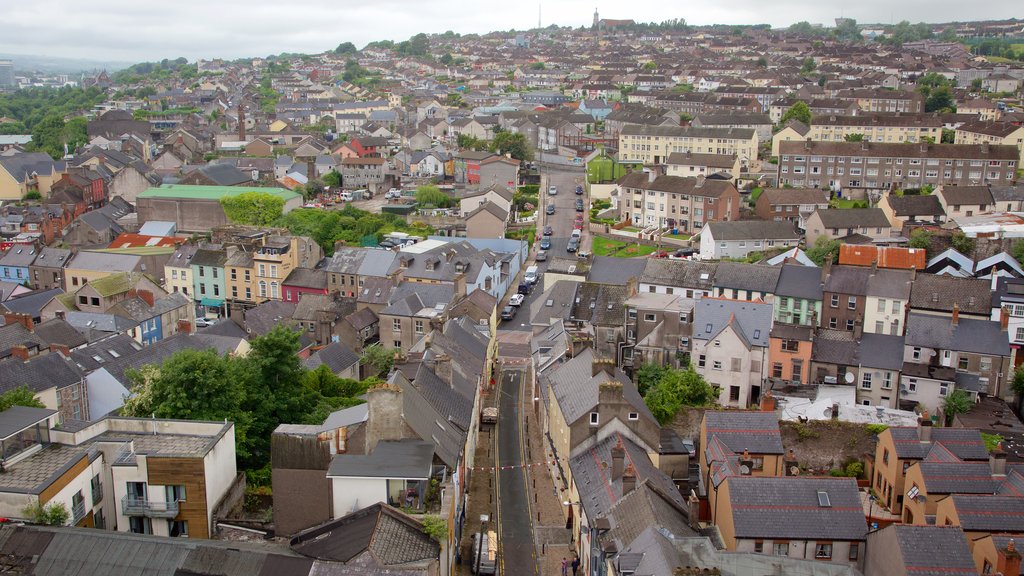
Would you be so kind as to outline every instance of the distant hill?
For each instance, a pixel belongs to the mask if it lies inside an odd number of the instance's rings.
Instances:
[[[40,71],[52,73],[71,74],[89,71],[106,69],[109,73],[130,66],[133,62],[123,62],[83,59],[76,59],[37,55],[32,55],[0,53],[0,59],[9,59],[14,61],[14,67],[16,71]]]

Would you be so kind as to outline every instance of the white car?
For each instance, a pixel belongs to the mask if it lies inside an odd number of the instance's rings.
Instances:
[[[526,297],[522,294],[516,293],[510,297],[508,304],[512,306],[520,306],[523,302]]]
[[[552,196],[557,194],[557,187],[553,185],[549,187],[548,193]]]

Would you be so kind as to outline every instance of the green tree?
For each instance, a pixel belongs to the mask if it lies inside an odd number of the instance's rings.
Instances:
[[[457,144],[460,149],[468,149],[481,151],[487,149],[487,143],[469,134],[459,134],[457,137]]]
[[[31,522],[37,524],[55,526],[63,526],[69,523],[71,516],[64,503],[58,502],[54,502],[44,505],[37,500],[22,509],[22,514]]]
[[[941,135],[941,143],[946,144],[951,144],[955,142],[955,130],[943,128]]]
[[[982,91],[983,83],[983,78],[976,78],[971,81],[970,88],[973,92],[978,92]]]
[[[652,363],[644,363],[637,371],[636,377],[638,390],[642,397],[646,395],[647,391],[657,384],[665,374],[666,368],[660,365]]]
[[[322,180],[324,185],[329,186],[332,188],[340,188],[342,183],[342,178],[340,173],[336,170],[332,170],[323,176]]]
[[[532,159],[532,152],[524,134],[504,131],[495,135],[490,147],[492,151],[501,154],[510,154],[512,158],[521,161],[528,161]]]
[[[439,63],[446,66],[450,66],[454,59],[451,53],[446,53],[439,58]]]
[[[667,370],[660,380],[649,390],[644,398],[646,404],[660,424],[665,425],[672,421],[679,409],[684,406],[698,407],[710,405],[716,399],[715,390],[691,366],[684,370]]]
[[[284,205],[284,199],[265,192],[246,192],[239,195],[221,198],[220,202],[229,221],[236,224],[259,226],[268,226],[282,216]]]
[[[814,59],[808,56],[803,62],[800,72],[805,75],[809,74],[814,71],[818,67]]]
[[[812,116],[809,108],[805,101],[797,101],[782,116],[779,123],[780,126],[785,125],[789,120],[794,119],[799,121],[807,125],[810,125]]]
[[[975,248],[975,240],[969,237],[961,231],[958,230],[953,233],[951,237],[951,244],[954,249],[963,254],[968,256],[972,256]]]
[[[334,50],[334,53],[339,55],[348,54],[352,54],[358,51],[357,50],[353,43],[349,42],[340,43]]]
[[[542,61],[536,61],[538,62],[533,62],[529,64],[528,68],[531,70],[544,70],[546,66],[544,62]]]
[[[844,135],[844,140],[847,142],[863,142],[865,137],[863,133],[853,133]]]
[[[648,71],[652,71],[657,69],[657,64],[653,61],[647,61],[642,67],[643,70]]]
[[[34,393],[26,386],[22,386],[8,391],[0,395],[0,413],[14,406],[22,406],[40,408],[45,408],[44,404],[36,398]]]
[[[755,65],[761,68],[767,68],[768,64],[768,63],[767,59],[763,56],[762,56],[757,59]]]
[[[454,199],[440,190],[438,187],[430,185],[424,185],[417,187],[415,195],[417,203],[422,206],[430,206],[438,208],[447,208],[454,205]]]
[[[908,247],[927,250],[930,248],[931,244],[932,233],[928,230],[923,228],[917,228],[912,231],[908,244]]]
[[[379,343],[365,348],[360,359],[361,365],[367,365],[380,374],[387,375],[392,369],[394,362],[395,349],[385,347]]]
[[[14,121],[10,122],[0,123],[0,134],[5,135],[23,135],[29,132],[23,123],[19,121]]]
[[[854,19],[845,18],[837,25],[833,32],[837,40],[848,42],[858,42],[862,40],[861,34],[862,30],[861,28]]]
[[[825,236],[819,236],[811,247],[806,250],[806,254],[810,260],[814,262],[817,266],[823,266],[826,261],[831,260],[835,261],[837,259],[839,250],[842,243],[837,239],[829,239]]]
[[[943,411],[946,421],[946,425],[951,425],[955,416],[968,412],[971,408],[973,404],[970,396],[967,391],[957,389],[946,396],[942,404]]]
[[[1011,250],[1011,254],[1019,263],[1024,264],[1024,240],[1018,240],[1013,243]]]
[[[951,88],[947,86],[945,86],[932,90],[925,100],[925,112],[955,112],[956,108],[955,102]]]

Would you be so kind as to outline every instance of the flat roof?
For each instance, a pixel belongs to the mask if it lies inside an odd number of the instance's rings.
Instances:
[[[139,198],[167,198],[213,200],[219,200],[225,197],[230,197],[251,192],[266,193],[287,200],[301,196],[297,193],[282,188],[270,187],[225,186],[186,185],[174,184],[166,184],[158,187],[150,188],[139,194]]]
[[[57,411],[48,409],[22,406],[12,406],[12,407],[0,413],[0,439],[5,439],[10,437],[24,429],[37,423],[57,413]]]
[[[360,477],[398,479],[429,479],[434,453],[434,443],[415,440],[399,440],[397,441],[380,441],[370,455],[356,455],[338,454],[333,457],[326,477],[333,478]]]

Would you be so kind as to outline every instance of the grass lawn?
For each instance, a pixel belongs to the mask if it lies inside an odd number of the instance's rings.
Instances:
[[[849,209],[853,208],[862,207],[865,201],[861,201],[849,199],[841,199],[835,201],[836,207],[842,209]]]
[[[653,247],[644,245],[629,244],[620,241],[608,239],[600,236],[596,236],[593,241],[592,250],[594,255],[599,256],[608,256],[624,258],[647,256],[657,250]]]

